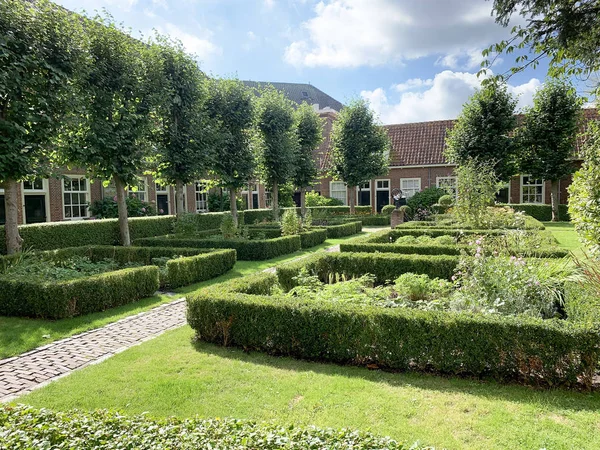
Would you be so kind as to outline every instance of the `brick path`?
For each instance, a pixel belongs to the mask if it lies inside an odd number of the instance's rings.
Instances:
[[[0,402],[6,402],[84,366],[100,362],[109,357],[126,349],[155,337],[166,331],[182,326],[186,323],[185,310],[185,298],[181,298],[173,302],[156,307],[149,311],[125,318],[97,329],[51,343],[15,357],[0,360]]]

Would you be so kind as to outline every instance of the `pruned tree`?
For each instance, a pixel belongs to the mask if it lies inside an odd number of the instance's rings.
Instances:
[[[323,141],[323,121],[317,112],[308,103],[303,103],[295,112],[296,129],[298,141],[298,148],[294,164],[295,170],[293,181],[295,187],[300,190],[300,198],[301,214],[303,218],[306,213],[306,203],[305,198],[306,188],[310,186],[315,181],[319,174],[314,154],[314,152]]]
[[[286,98],[282,92],[276,90],[271,86],[261,91],[256,103],[256,146],[260,175],[263,182],[271,189],[273,217],[276,222],[279,218],[279,187],[291,180],[295,170],[295,164],[298,141],[294,124],[294,110],[292,102]]]
[[[469,101],[463,106],[463,110],[446,140],[445,156],[449,162],[461,165],[472,159],[478,160],[482,163],[491,164],[499,180],[505,182],[517,172],[517,148],[511,134],[516,126],[515,110],[517,102],[515,98],[508,92],[505,84],[494,82],[483,87],[470,97]]]
[[[199,68],[194,58],[186,53],[181,43],[163,36],[157,36],[157,42],[160,48],[162,83],[161,90],[163,94],[158,112],[159,126],[154,137],[157,148],[154,174],[157,180],[167,185],[175,185],[176,211],[178,216],[185,212],[183,197],[184,185],[193,182],[206,174],[213,162],[216,134],[215,122],[209,118],[205,107],[208,95],[206,78]]]
[[[514,15],[518,15],[526,20],[526,25],[517,25],[512,28],[512,37],[495,44],[484,50],[484,56],[489,57],[484,63],[484,71],[493,64],[494,60],[502,53],[516,53],[515,66],[501,76],[506,78],[529,67],[536,67],[542,59],[549,59],[549,75],[553,77],[577,75],[583,79],[600,70],[600,1],[596,0],[575,1],[571,0],[494,0],[492,13],[498,23],[506,27]],[[533,57],[519,49],[532,50]],[[595,88],[599,88],[596,81]],[[495,52],[496,56],[491,57]]]
[[[255,167],[254,155],[250,146],[250,136],[252,128],[254,109],[252,92],[242,83],[238,80],[214,80],[209,81],[209,90],[210,94],[207,103],[207,110],[210,117],[218,122],[219,144],[216,149],[214,165],[211,170],[221,187],[229,189],[230,206],[235,226],[238,227],[238,216],[236,198],[238,190],[246,186],[253,174]]]
[[[86,97],[86,126],[81,139],[81,145],[70,149],[69,159],[87,170],[92,176],[107,180],[113,180],[116,187],[121,245],[131,245],[126,204],[126,187],[137,185],[138,175],[144,171],[144,165],[152,148],[151,141],[151,132],[156,123],[156,111],[161,93],[159,87],[161,61],[157,46],[143,43],[132,38],[109,18],[96,17],[95,20],[86,20],[85,28],[90,40],[90,54],[93,62],[82,84]]]
[[[575,171],[575,166],[573,161],[581,111],[581,101],[572,85],[564,81],[549,79],[537,92],[534,97],[534,105],[526,111],[523,123],[519,130],[520,158],[521,173],[529,173],[535,178],[540,178],[551,182],[552,221],[559,221],[559,181]]]
[[[77,96],[76,83],[81,71],[89,65],[85,54],[85,39],[81,29],[81,23],[65,10],[45,0],[30,2],[19,0],[3,0],[0,5],[0,187],[4,188],[6,219],[5,229],[7,250],[9,254],[20,251],[22,242],[18,228],[18,185],[22,181],[36,177],[44,177],[51,174],[59,142],[70,130],[71,119],[76,118]]]
[[[335,178],[345,182],[350,190],[350,213],[355,214],[356,186],[373,178],[384,174],[388,172],[390,141],[387,132],[377,121],[367,102],[363,100],[355,100],[342,109],[337,119],[334,123],[331,140],[332,144],[332,162],[331,175]]]

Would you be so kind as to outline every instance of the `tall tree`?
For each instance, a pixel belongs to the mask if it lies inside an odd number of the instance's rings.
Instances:
[[[229,190],[230,206],[235,226],[238,227],[238,218],[236,198],[238,189],[246,187],[253,174],[255,166],[254,156],[250,146],[250,135],[252,127],[254,110],[252,93],[244,84],[237,80],[210,80],[209,85],[210,94],[207,103],[207,108],[209,116],[218,122],[219,144],[216,149],[215,161],[211,171],[218,180],[221,186]]]
[[[84,39],[80,22],[63,9],[45,0],[40,0],[33,3],[16,0],[3,0],[0,5],[0,187],[4,188],[6,219],[5,229],[7,252],[11,254],[20,251],[22,241],[18,229],[18,184],[25,179],[48,176],[51,171],[60,138],[68,132],[69,117],[73,119],[77,96],[75,84],[81,70],[88,66],[85,56]]]
[[[519,72],[530,66],[536,67],[543,58],[549,58],[549,75],[554,77],[564,75],[578,75],[583,78],[587,77],[600,70],[600,0],[575,1],[571,0],[494,0],[492,13],[501,25],[508,26],[512,17],[517,14],[526,20],[526,25],[517,25],[512,28],[512,37],[493,45],[484,51],[484,56],[493,53],[510,53],[514,51],[518,54],[515,61],[516,65],[507,72],[504,76]],[[532,49],[535,56],[530,58],[528,54],[517,51],[520,49]],[[495,60],[491,58],[486,61],[489,67]]]
[[[563,81],[549,79],[534,97],[534,105],[526,111],[523,124],[519,131],[520,155],[520,165],[522,173],[530,173],[533,177],[551,181],[552,221],[559,221],[559,181],[575,171],[573,160],[581,110],[581,101],[572,85]]]
[[[152,129],[155,124],[156,108],[159,100],[160,60],[157,46],[145,44],[132,38],[109,18],[96,17],[95,20],[86,20],[86,30],[90,40],[90,54],[93,61],[89,71],[82,84],[87,96],[87,122],[82,138],[82,145],[71,149],[68,155],[71,161],[86,168],[91,175],[106,180],[113,180],[116,187],[121,244],[127,246],[131,244],[128,222],[126,200],[127,185],[136,186],[139,174],[144,170],[143,165],[152,147],[150,138]]]
[[[300,201],[302,218],[306,213],[305,191],[307,187],[311,186],[318,176],[318,170],[314,154],[315,149],[323,142],[323,122],[316,111],[307,103],[303,103],[295,112],[295,117],[298,142],[298,148],[294,164],[295,168],[295,173],[293,179],[294,186],[300,190]]]
[[[342,109],[337,119],[334,123],[331,140],[332,144],[332,166],[331,173],[333,177],[345,182],[350,189],[350,213],[355,214],[356,186],[373,178],[387,173],[389,156],[390,143],[388,134],[377,121],[367,102],[363,100],[355,100]]]
[[[516,125],[515,111],[517,100],[507,90],[506,85],[496,82],[488,84],[474,94],[465,105],[454,127],[450,132],[446,140],[446,149],[445,154],[448,161],[460,165],[472,159],[492,165],[499,180],[505,182],[517,172],[517,163],[516,146],[510,134],[514,130]]]
[[[158,180],[167,185],[175,185],[176,201],[176,211],[179,216],[185,212],[183,197],[184,185],[193,182],[206,174],[212,163],[214,150],[215,128],[206,111],[206,102],[208,94],[205,77],[192,56],[186,54],[181,43],[162,36],[157,36],[162,64],[162,97],[158,115],[160,125],[155,137],[158,146],[157,150],[155,175]]]
[[[258,159],[261,178],[271,190],[273,215],[274,221],[279,219],[279,187],[291,180],[295,170],[294,166],[298,142],[294,125],[294,109],[291,101],[286,98],[283,93],[272,88],[272,86],[262,90],[258,98],[255,118],[256,122]]]

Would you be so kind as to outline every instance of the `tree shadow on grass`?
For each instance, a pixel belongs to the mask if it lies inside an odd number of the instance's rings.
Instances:
[[[475,379],[418,372],[388,372],[381,370],[370,370],[364,367],[350,366],[296,359],[290,357],[274,356],[259,352],[246,352],[236,347],[224,347],[193,339],[192,344],[196,351],[224,358],[237,360],[241,362],[260,365],[282,370],[298,372],[313,372],[319,374],[338,377],[359,378],[371,383],[385,383],[392,387],[409,387],[438,392],[469,395],[491,400],[499,400],[534,405],[543,405],[543,409],[566,409],[574,411],[600,411],[600,391],[588,392],[580,392],[564,389],[545,389],[512,384],[505,384],[490,380]]]

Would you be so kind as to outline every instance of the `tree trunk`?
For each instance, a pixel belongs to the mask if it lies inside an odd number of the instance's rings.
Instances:
[[[115,175],[114,178],[117,196],[118,214],[118,218],[120,234],[121,245],[126,246],[130,246],[131,242],[129,229],[128,222],[128,218],[126,198],[125,184],[121,178]]]
[[[183,196],[184,186],[182,181],[180,180],[176,180],[175,192],[176,200],[176,212],[177,216],[180,216],[186,212],[184,202]]]
[[[272,191],[272,211],[273,219],[276,223],[279,219],[279,215],[278,194],[278,184],[277,182],[273,182]]]
[[[230,208],[233,219],[234,225],[237,229],[238,225],[238,216],[237,205],[236,190],[232,189],[229,190],[230,202]]]
[[[305,193],[306,195],[305,189],[306,188],[302,187],[300,189],[300,200],[301,214],[302,218],[305,218],[306,214]]]
[[[18,183],[14,180],[9,179],[4,183],[5,193],[5,233],[7,252],[10,255],[21,251],[22,239],[20,236],[18,228]]]
[[[350,214],[353,215],[355,214],[356,193],[356,186],[350,186]]]
[[[559,180],[551,180],[551,199],[552,217],[552,221],[555,222],[559,221]]]

